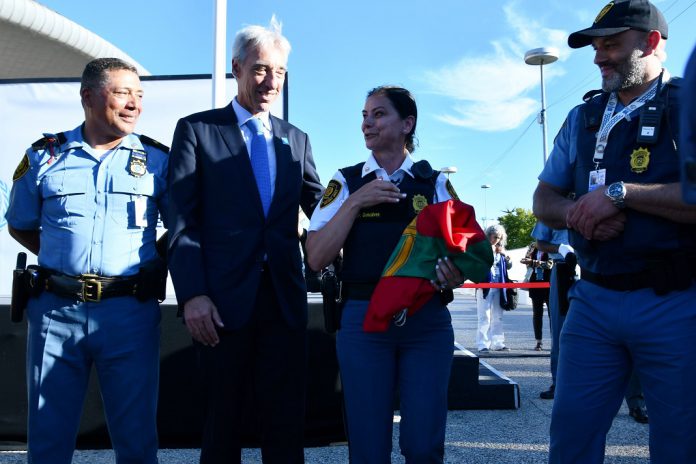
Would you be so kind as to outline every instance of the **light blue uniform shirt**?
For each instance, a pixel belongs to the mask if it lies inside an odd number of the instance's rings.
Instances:
[[[584,121],[580,118],[579,113],[581,105],[572,109],[569,113],[564,124],[555,139],[553,148],[544,168],[538,178],[541,181],[560,188],[569,192],[574,191],[575,183],[575,161],[577,157],[577,148],[578,132],[584,127]],[[640,107],[630,113],[626,119],[629,120],[639,116]],[[623,110],[624,106],[619,100],[614,112],[615,114]]]
[[[141,264],[151,261],[158,255],[155,248],[158,212],[166,213],[166,179],[168,164],[168,154],[158,148],[143,143],[136,134],[127,135],[118,146],[102,158],[83,140],[81,126],[65,134],[65,143],[54,145],[52,157],[48,146],[38,149],[30,148],[26,153],[29,165],[28,171],[14,182],[10,196],[10,203],[6,217],[9,225],[18,230],[40,230],[40,250],[37,262],[42,266],[70,275],[91,273],[106,276],[121,276],[137,274]],[[145,155],[146,172],[141,176],[132,175],[133,153],[138,157]]]
[[[568,229],[552,229],[541,222],[537,222],[535,225],[531,235],[534,239],[544,241],[556,245],[565,244],[569,244]],[[564,259],[562,255],[558,253],[550,253],[549,257],[555,260],[559,260],[563,261]]]

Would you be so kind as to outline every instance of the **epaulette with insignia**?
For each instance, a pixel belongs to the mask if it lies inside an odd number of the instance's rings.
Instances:
[[[603,93],[603,91],[601,90],[590,90],[592,91],[588,91],[583,97],[583,101],[586,102],[590,101],[589,100],[598,95]]]
[[[169,147],[145,135],[140,135],[138,136],[140,140],[144,145],[148,145],[158,149],[168,154],[170,149]]]
[[[66,142],[66,138],[63,132],[53,135],[45,135],[31,145],[32,149],[36,151],[45,149],[48,145],[55,144],[61,145]]]

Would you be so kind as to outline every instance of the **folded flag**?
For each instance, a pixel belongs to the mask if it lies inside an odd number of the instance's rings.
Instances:
[[[363,324],[365,332],[382,332],[387,330],[394,315],[406,309],[408,315],[412,315],[434,296],[436,291],[429,281],[437,279],[435,268],[438,258],[447,257],[460,271],[465,278],[477,283],[487,280],[490,269],[493,263],[493,251],[483,231],[476,221],[473,207],[458,200],[450,200],[426,206],[405,229],[400,240],[392,254],[372,295]]]

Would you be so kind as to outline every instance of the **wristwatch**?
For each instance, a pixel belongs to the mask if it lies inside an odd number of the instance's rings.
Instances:
[[[625,209],[625,204],[626,188],[623,182],[615,182],[609,185],[605,191],[605,194],[612,202],[618,209]]]

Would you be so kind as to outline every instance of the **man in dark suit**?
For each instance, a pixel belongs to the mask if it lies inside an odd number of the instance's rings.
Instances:
[[[305,389],[307,304],[297,229],[299,205],[309,217],[321,197],[322,189],[314,164],[307,134],[268,113],[283,88],[290,45],[273,17],[269,28],[251,25],[238,32],[233,45],[232,71],[238,82],[238,95],[227,107],[194,114],[178,121],[170,157],[170,207],[171,221],[169,253],[171,275],[187,327],[198,350],[207,404],[200,463],[241,462],[240,436],[244,425],[241,412],[251,390],[261,425],[263,463],[304,463],[303,440]]]

